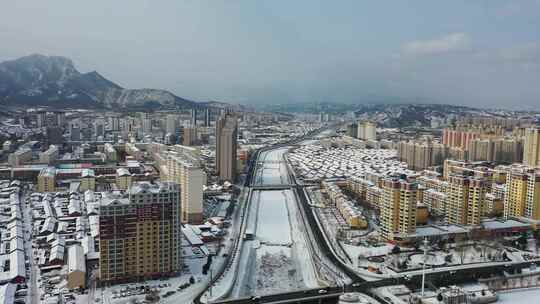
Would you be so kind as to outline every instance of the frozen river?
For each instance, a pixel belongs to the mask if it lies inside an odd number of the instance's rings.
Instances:
[[[241,251],[237,279],[230,297],[241,297],[253,295],[260,295],[283,292],[305,288],[313,288],[318,286],[307,243],[303,224],[301,220],[294,191],[288,190],[271,190],[253,191],[250,199],[247,229],[254,234],[254,239],[244,241]],[[287,149],[283,148],[261,154],[255,177],[255,185],[276,185],[281,184],[288,185],[290,182],[283,156]]]
[[[289,176],[287,172],[287,168],[283,158],[284,153],[286,153],[287,148],[278,149],[261,153],[257,169],[255,176],[255,185],[270,185],[289,184],[290,182]]]

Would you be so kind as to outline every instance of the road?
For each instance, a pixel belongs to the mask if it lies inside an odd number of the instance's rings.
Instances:
[[[20,198],[20,206],[23,216],[24,237],[24,241],[25,251],[28,256],[30,264],[30,277],[29,281],[30,285],[29,287],[30,291],[29,295],[31,304],[36,304],[40,303],[40,296],[37,279],[38,275],[38,267],[35,261],[36,256],[34,255],[34,251],[32,247],[32,235],[33,231],[32,222],[32,210],[31,206],[26,204],[26,200],[28,191],[27,189],[23,189]]]

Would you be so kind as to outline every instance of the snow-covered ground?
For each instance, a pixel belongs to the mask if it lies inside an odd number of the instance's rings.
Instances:
[[[97,288],[95,293],[96,297],[101,298],[104,304],[127,304],[134,303],[135,300],[139,301],[143,301],[147,295],[143,293],[139,293],[140,287],[145,286],[157,291],[160,296],[160,303],[191,303],[196,296],[206,287],[210,279],[210,274],[202,275],[202,266],[207,262],[207,257],[184,256],[184,263],[188,266],[188,270],[180,276],[171,278],[166,278],[159,280],[150,280],[138,283],[120,284],[102,288]],[[211,268],[216,269],[222,265],[224,259],[220,256],[215,256]],[[188,287],[180,289],[180,286],[189,283],[191,277],[195,280],[195,284],[190,284]],[[169,296],[165,296],[168,292]]]
[[[535,288],[519,289],[508,291],[502,292],[498,292],[499,299],[496,303],[507,304],[528,304],[539,303],[540,299],[540,287]]]

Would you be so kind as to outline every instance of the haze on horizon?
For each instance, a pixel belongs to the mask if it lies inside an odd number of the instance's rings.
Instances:
[[[540,0],[513,1],[509,0],[399,1],[317,1],[313,0],[283,1],[166,0],[160,1],[125,0],[107,1],[103,0],[87,1],[58,0],[44,1],[19,0],[2,2],[0,13],[0,62],[35,53],[70,57],[81,72],[96,70],[109,79],[127,88],[165,88],[179,96],[199,101],[214,100],[248,104],[322,101],[352,103],[396,101],[460,104],[481,107],[499,107],[537,110],[540,97]]]

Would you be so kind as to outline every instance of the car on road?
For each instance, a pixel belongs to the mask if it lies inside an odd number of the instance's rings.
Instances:
[[[320,294],[326,294],[328,291],[325,289],[321,289],[317,292]]]

